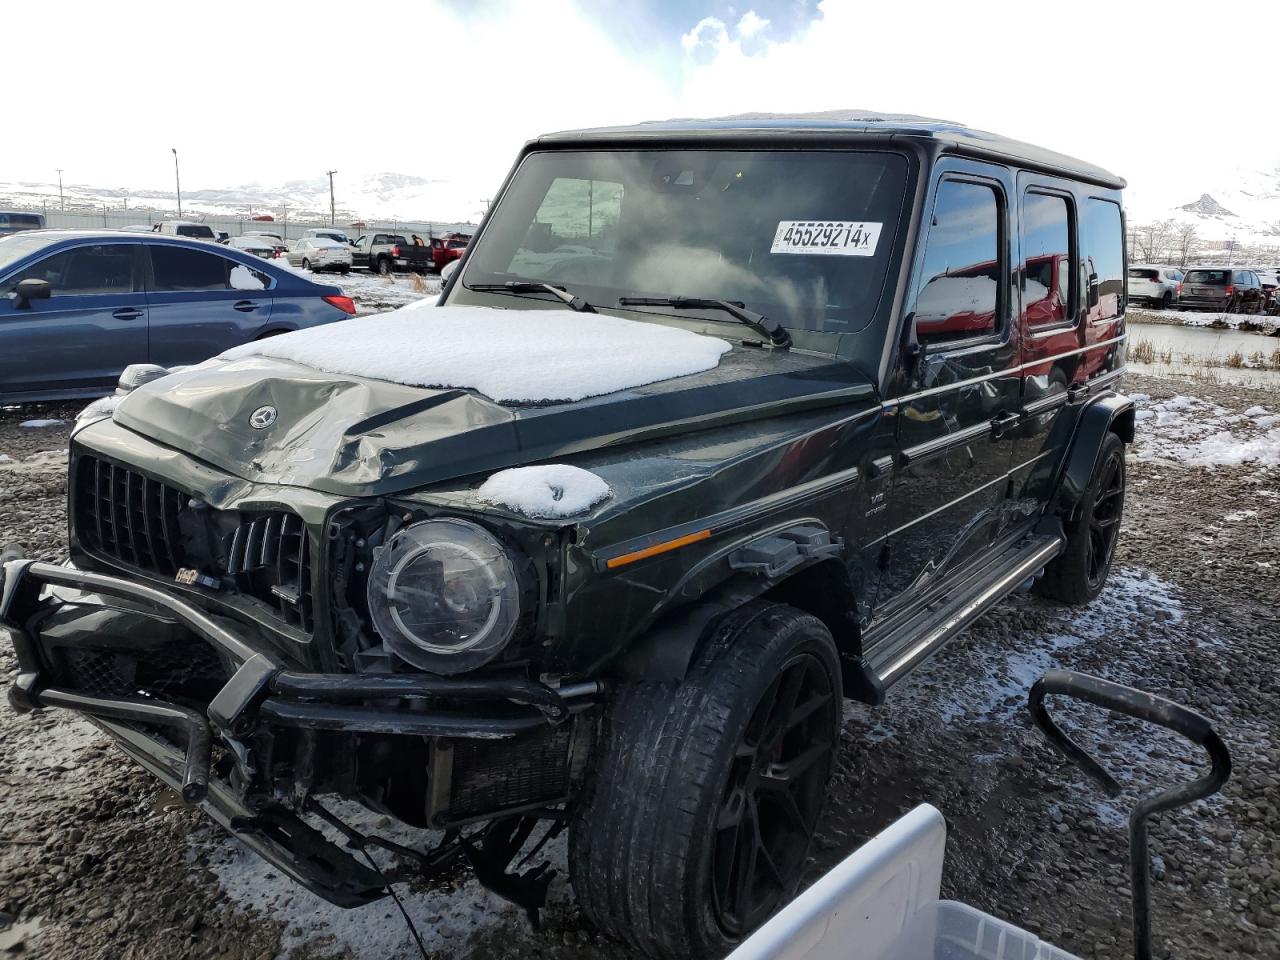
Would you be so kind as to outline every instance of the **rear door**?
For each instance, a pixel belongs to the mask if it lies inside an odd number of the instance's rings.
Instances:
[[[123,367],[147,360],[148,307],[141,283],[140,243],[85,243],[53,253],[0,281],[0,395],[37,394],[52,397],[113,389]],[[34,300],[23,309],[8,295],[22,279],[48,280],[52,288],[51,298]]]
[[[946,157],[940,161],[922,262],[917,266],[912,321],[921,351],[907,395],[896,399],[899,467],[891,496],[890,525],[876,612],[889,613],[989,545],[1000,524],[1018,419],[1020,385],[1016,331],[1011,319],[1010,199],[1013,195],[1013,179],[1007,168]]]
[[[235,345],[254,339],[269,322],[273,303],[271,288],[275,282],[267,273],[231,259],[211,249],[207,251],[174,244],[152,243],[144,245],[149,253],[150,273],[146,295],[150,311],[150,361],[166,366],[199,363]]]

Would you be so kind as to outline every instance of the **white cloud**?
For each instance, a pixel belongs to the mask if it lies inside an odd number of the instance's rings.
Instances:
[[[701,46],[706,45],[717,49],[728,40],[728,33],[725,23],[717,18],[708,16],[703,18],[688,32],[681,37],[681,45],[686,52],[691,52]]]
[[[739,37],[745,39],[753,37],[770,24],[769,19],[760,17],[753,9],[747,11],[741,18],[737,24],[736,31]]]

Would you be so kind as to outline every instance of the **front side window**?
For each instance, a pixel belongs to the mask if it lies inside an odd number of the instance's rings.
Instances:
[[[1022,297],[1024,317],[1031,324],[1063,323],[1073,319],[1070,307],[1074,300],[1074,272],[1071,268],[1071,205],[1064,196],[1030,192],[1024,196],[1021,226],[1021,249],[1024,260],[1022,274]]]
[[[217,254],[183,248],[158,245],[150,248],[154,277],[153,290],[164,292],[244,290],[260,290],[269,287],[269,278],[264,274]]]
[[[7,279],[4,292],[10,292],[24,279],[39,279],[49,282],[53,296],[81,296],[131,293],[134,289],[134,263],[133,246],[126,244],[103,244],[77,247],[50,255]]]
[[[687,297],[736,301],[793,329],[842,332],[859,329],[869,321],[880,299],[904,201],[908,166],[905,157],[889,153],[817,151],[722,151],[700,150],[561,151],[533,154],[525,159],[479,240],[469,249],[463,285],[453,293],[462,302],[493,302],[468,292],[473,285],[523,280],[562,284],[598,306],[616,307],[620,297]],[[723,320],[713,310],[705,318]]]
[[[947,179],[939,185],[927,242],[921,285],[915,305],[916,335],[923,344],[945,343],[994,333],[998,326],[999,291],[1003,274],[999,253],[1000,204],[995,190],[989,185]]]
[[[1124,235],[1120,207],[1116,203],[1091,197],[1085,202],[1082,232],[1090,287],[1089,306],[1089,320],[1093,322],[1110,319],[1123,313],[1126,284],[1124,264]]]

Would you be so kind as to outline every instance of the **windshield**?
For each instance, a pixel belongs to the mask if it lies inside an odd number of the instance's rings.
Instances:
[[[1139,279],[1154,280],[1158,279],[1158,273],[1155,269],[1131,268],[1128,275],[1132,279]]]
[[[562,284],[597,306],[613,307],[620,297],[671,295],[737,301],[792,328],[841,332],[856,330],[869,320],[882,292],[906,185],[907,161],[900,155],[868,152],[772,151],[638,151],[554,152],[530,155],[522,164],[482,236],[470,249],[463,285],[523,280]]]
[[[57,236],[41,235],[34,236],[30,235],[14,234],[0,237],[0,275],[4,274],[7,268],[19,260],[56,242],[61,238]]]

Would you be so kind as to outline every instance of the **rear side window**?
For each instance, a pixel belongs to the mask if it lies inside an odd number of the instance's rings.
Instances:
[[[130,293],[134,291],[134,265],[133,246],[124,244],[82,246],[54,254],[30,266],[7,281],[5,292],[12,291],[20,281],[27,279],[41,279],[49,282],[54,296],[104,295]]]
[[[1033,324],[1063,323],[1074,319],[1070,307],[1073,302],[1075,278],[1071,265],[1071,238],[1072,214],[1070,202],[1063,196],[1030,192],[1024,196],[1021,226],[1021,249],[1024,260],[1022,274],[1023,311],[1027,322]]]
[[[999,255],[1001,206],[995,190],[988,185],[946,179],[939,186],[925,254],[921,285],[915,307],[915,322],[918,339],[925,344],[946,343],[994,333],[997,328],[1001,268]]]
[[[1155,280],[1159,279],[1159,275],[1158,271],[1150,269],[1132,268],[1128,272],[1128,276],[1132,279],[1151,280]]]
[[[154,275],[154,290],[168,292],[238,290],[261,290],[269,287],[269,278],[260,272],[216,254],[182,248],[156,245],[150,248]]]
[[[1120,207],[1113,202],[1090,197],[1085,203],[1082,233],[1085,245],[1086,267],[1090,286],[1089,307],[1089,321],[1102,321],[1118,316],[1123,312],[1125,292],[1124,255],[1124,238]]]

